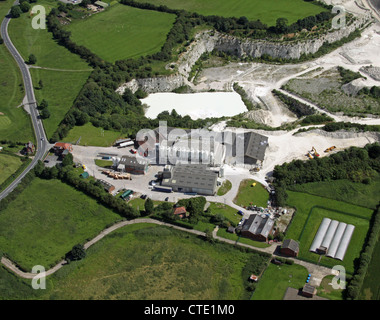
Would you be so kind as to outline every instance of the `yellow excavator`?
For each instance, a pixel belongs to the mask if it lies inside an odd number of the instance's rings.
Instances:
[[[335,147],[337,146],[333,146],[328,148],[323,152],[327,153],[337,148]]]
[[[312,147],[313,152],[314,150],[314,155],[315,157],[319,157],[320,156],[316,149],[314,148],[316,147]]]

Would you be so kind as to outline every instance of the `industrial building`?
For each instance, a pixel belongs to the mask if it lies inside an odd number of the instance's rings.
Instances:
[[[322,221],[320,226],[309,250],[309,251],[314,252],[320,254],[324,254],[329,257],[343,261],[346,252],[355,228],[353,225],[348,224],[327,218],[324,218]]]
[[[121,159],[115,159],[114,164],[117,169],[117,171],[122,172],[126,172],[134,174],[146,174],[148,171],[150,166],[149,161],[145,159],[138,156],[122,156]]]
[[[274,225],[274,220],[265,214],[252,214],[243,224],[241,231],[241,235],[245,237],[250,238],[257,241],[268,241],[268,236],[272,233]]]
[[[181,139],[169,145],[165,144],[161,144],[158,148],[160,163],[163,164],[167,163],[170,164],[206,164],[212,166],[222,166],[225,152],[222,144],[214,140],[203,140],[199,137],[191,140]]]
[[[268,142],[268,137],[262,135],[254,132],[248,132],[236,134],[235,132],[229,132],[227,131],[223,133],[223,143],[226,147],[226,161],[230,163],[234,163],[242,165],[256,165],[260,164],[264,161],[265,155],[266,150],[269,145]]]
[[[177,192],[190,193],[205,195],[215,195],[217,186],[218,173],[211,170],[205,165],[178,165],[171,168],[170,177],[163,178],[161,185],[167,187],[171,187],[173,191]]]

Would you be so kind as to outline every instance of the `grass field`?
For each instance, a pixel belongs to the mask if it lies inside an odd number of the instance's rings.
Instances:
[[[211,245],[207,242],[189,234],[168,228],[149,225],[132,225],[116,231],[89,248],[86,258],[79,262],[68,265],[51,277],[54,287],[48,293],[48,299],[132,299],[141,300],[158,299],[162,300],[173,299],[200,299],[238,299],[247,298],[243,285],[243,268],[250,258],[255,256],[251,253],[244,253],[230,246],[221,244]]]
[[[16,172],[18,168],[22,165],[22,162],[20,158],[16,156],[9,155],[4,153],[0,153],[0,185],[9,177]]]
[[[269,193],[261,184],[254,180],[245,180],[240,183],[238,194],[234,200],[234,203],[240,206],[246,207],[252,204],[257,206],[267,208],[267,202],[269,199]],[[252,186],[253,183],[256,183],[256,185]]]
[[[47,136],[49,139],[51,137],[64,117],[71,107],[82,87],[85,83],[90,74],[90,71],[76,72],[55,71],[40,69],[30,69],[31,74],[35,88],[38,88],[39,81],[42,80],[44,88],[35,90],[35,95],[38,102],[41,102],[44,98],[49,104],[48,109],[50,113],[50,117],[43,120],[44,125]]]
[[[374,250],[372,257],[371,263],[370,263],[363,283],[361,292],[359,298],[361,300],[380,300],[380,277],[379,273],[380,263],[380,238],[379,238]]]
[[[275,25],[276,20],[283,17],[288,19],[289,23],[295,22],[299,19],[322,12],[324,9],[320,7],[302,0],[268,0],[264,1],[260,0],[210,0],[206,1],[200,0],[137,0],[138,2],[147,3],[151,3],[155,5],[165,5],[170,8],[177,9],[182,9],[191,12],[196,12],[203,15],[216,15],[226,17],[238,17],[245,16],[250,20],[255,20],[259,19],[263,22],[269,25]]]
[[[86,146],[93,146],[108,147],[112,145],[118,138],[122,137],[122,133],[113,131],[105,130],[101,128],[94,127],[90,122],[82,126],[76,126],[70,131],[65,139],[66,142],[76,143],[80,137],[80,141],[79,145]]]
[[[227,180],[223,182],[222,186],[220,186],[219,190],[218,188],[217,194],[218,196],[222,196],[229,192],[230,191],[232,187],[232,183],[228,180]]]
[[[36,178],[7,208],[0,213],[0,249],[6,253],[16,262],[25,269],[29,270],[35,265],[42,265],[47,268],[55,263],[68,252],[76,243],[83,243],[87,239],[95,236],[108,225],[116,220],[120,220],[120,216],[99,204],[91,198],[58,180],[43,180]]]
[[[299,289],[303,287],[306,282],[308,272],[306,268],[302,266],[294,264],[292,265],[288,265],[284,264],[280,266],[272,264],[270,264],[264,273],[259,281],[256,289],[252,296],[252,300],[282,300],[288,287]]]
[[[34,142],[34,136],[32,128],[32,124],[29,115],[21,108],[16,108],[21,104],[24,97],[24,89],[21,74],[15,61],[3,43],[0,47],[0,112],[5,115],[0,115],[0,137],[3,139],[26,142],[30,140]],[[0,20],[2,21],[4,17],[12,5],[14,1],[9,0],[0,2]]]
[[[64,47],[57,44],[52,35],[47,29],[33,29],[31,23],[32,19],[29,13],[25,13],[16,19],[12,19],[9,26],[9,34],[13,43],[25,60],[28,60],[29,54],[34,54],[37,59],[36,65],[41,67],[71,70],[89,70],[91,69],[86,62],[77,55],[72,53]],[[38,4],[44,6],[47,14],[50,12],[51,8],[58,6],[58,2],[54,0],[39,0]]]
[[[345,202],[373,209],[375,209],[380,200],[379,196],[380,192],[380,176],[372,179],[372,183],[368,185],[361,183],[357,183],[347,180],[340,180],[321,182],[310,183],[299,185],[295,185],[290,188],[294,191],[303,192],[328,198]]]
[[[317,289],[318,292],[317,295],[332,300],[343,300],[343,290],[341,289],[334,289],[331,284],[332,280],[334,276],[332,275],[330,276],[326,276],[322,281],[320,285]]]
[[[154,53],[159,51],[164,43],[167,35],[171,28],[175,19],[175,15],[146,10],[138,9],[119,4],[115,4],[104,12],[96,14],[89,18],[84,20],[73,21],[67,28],[72,34],[71,39],[78,44],[86,47],[103,59],[112,63],[118,60],[130,58],[134,58]]]
[[[337,260],[323,256],[320,262],[324,265],[331,267],[338,264],[343,265],[346,269],[347,273],[353,273],[354,269],[354,260],[358,258],[362,249],[366,235],[369,229],[369,222],[374,210],[353,205],[343,202],[320,197],[298,192],[293,192],[289,191],[288,205],[297,208],[297,211],[286,234],[286,238],[291,238],[300,241],[300,249],[299,258],[316,263],[319,260],[320,256],[309,251],[310,246],[322,220],[324,217],[355,225],[355,230],[343,261]]]

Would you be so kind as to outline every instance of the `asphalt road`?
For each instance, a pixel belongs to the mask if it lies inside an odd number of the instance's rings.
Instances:
[[[33,84],[28,67],[23,59],[14,46],[8,34],[8,26],[11,19],[9,17],[5,17],[1,24],[1,36],[4,40],[4,44],[8,49],[16,61],[21,71],[26,95],[24,101],[27,106],[30,110],[30,114],[36,138],[36,153],[31,163],[4,191],[0,193],[0,200],[1,200],[14,190],[19,183],[31,169],[33,169],[38,160],[42,160],[49,146],[43,126],[42,121],[39,117],[33,88]]]

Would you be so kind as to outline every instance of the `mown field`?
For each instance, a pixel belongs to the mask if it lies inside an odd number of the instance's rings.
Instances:
[[[321,258],[320,263],[330,267],[339,264],[344,266],[347,272],[352,274],[354,270],[354,260],[358,258],[363,247],[365,238],[369,229],[369,221],[373,213],[372,209],[356,206],[343,202],[298,192],[288,191],[289,198],[287,202],[289,206],[298,208],[286,234],[286,238],[294,239],[300,242],[300,247],[299,258],[315,263]],[[324,217],[355,225],[355,230],[343,261],[337,260],[323,256],[321,256],[309,251],[310,246]]]
[[[380,200],[379,193],[380,195],[380,177],[374,177],[370,184],[357,183],[347,180],[340,180],[321,182],[310,183],[299,185],[295,185],[291,187],[292,191],[302,192],[337,200],[373,209],[375,209]]]
[[[268,0],[264,1],[260,0],[209,0],[207,1],[199,0],[137,0],[137,2],[146,3],[151,3],[155,5],[165,5],[170,8],[177,9],[183,9],[190,12],[196,12],[203,15],[216,15],[226,17],[238,17],[245,16],[250,20],[255,20],[259,19],[264,23],[271,25],[275,25],[276,20],[279,18],[286,18],[291,23],[295,22],[299,19],[309,16],[317,14],[325,10],[321,7],[301,0]]]
[[[0,249],[26,270],[31,270],[34,265],[42,265],[47,268],[61,259],[76,243],[83,243],[86,239],[94,237],[109,224],[121,219],[116,213],[100,205],[93,199],[58,180],[43,180],[36,178],[6,209],[0,212]]]
[[[76,143],[80,139],[79,145],[86,146],[91,146],[108,147],[112,145],[118,138],[122,137],[122,133],[108,130],[103,130],[102,128],[98,128],[94,126],[90,123],[88,123],[82,126],[76,126],[70,130],[68,134],[64,140],[71,143]]]
[[[25,94],[23,84],[22,77],[17,64],[3,43],[0,47],[0,96],[1,100],[0,107],[0,137],[3,139],[26,142],[30,140],[34,142],[34,136],[32,128],[32,124],[29,115],[21,108],[16,108],[21,104]],[[9,0],[0,2],[0,20],[2,21],[4,17],[12,5],[13,1]]]
[[[73,21],[67,28],[72,34],[71,39],[78,44],[86,47],[103,59],[109,62],[130,58],[134,58],[154,53],[159,51],[164,43],[167,35],[171,28],[175,19],[175,15],[153,11],[134,8],[119,4],[108,8],[105,12],[96,14],[86,19]]]
[[[280,266],[272,264],[270,264],[264,273],[259,281],[256,289],[252,296],[252,300],[282,300],[288,287],[299,289],[303,287],[306,282],[308,274],[308,270],[304,267],[296,264],[290,265],[284,264]]]
[[[240,206],[247,206],[251,204],[260,207],[267,208],[267,202],[269,199],[269,194],[267,190],[261,184],[254,180],[245,180],[240,183],[238,194],[234,200],[234,203]],[[256,186],[252,186],[255,182]]]

